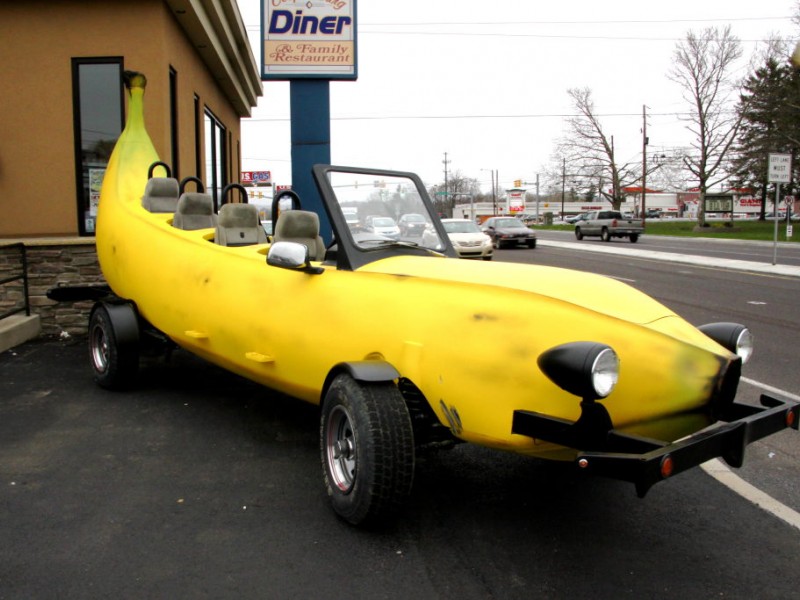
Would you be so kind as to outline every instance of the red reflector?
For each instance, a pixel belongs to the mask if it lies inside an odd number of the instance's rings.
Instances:
[[[673,459],[668,454],[662,458],[660,469],[661,476],[665,479],[671,476],[673,472],[674,466]]]
[[[787,427],[793,427],[795,422],[795,415],[793,411],[789,410],[786,415],[786,421]]]

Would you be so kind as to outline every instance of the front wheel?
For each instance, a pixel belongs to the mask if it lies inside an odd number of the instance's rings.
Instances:
[[[601,240],[605,242],[609,242],[611,240],[611,236],[609,231],[608,229],[604,227],[601,232]]]
[[[535,249],[537,241],[535,239],[533,240],[528,240],[526,243],[528,248],[533,249]]]
[[[575,229],[575,235],[578,241],[582,240],[584,236],[579,227]]]
[[[402,507],[410,494],[414,471],[414,442],[411,420],[403,397],[393,383],[365,383],[357,381],[348,374],[340,374],[334,379],[323,401],[320,428],[320,443],[325,485],[334,510],[340,517],[354,525],[376,524],[390,517]]]

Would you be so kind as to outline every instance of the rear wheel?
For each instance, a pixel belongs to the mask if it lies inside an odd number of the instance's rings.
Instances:
[[[403,505],[410,494],[414,471],[414,444],[411,420],[403,397],[393,383],[365,383],[357,381],[348,374],[340,374],[334,380],[325,397],[322,408],[320,432],[320,443],[325,485],[334,510],[340,517],[354,525],[376,524],[397,512]]]
[[[110,389],[124,389],[132,384],[138,371],[139,355],[138,343],[139,331],[134,309],[129,305],[121,305],[109,306],[100,304],[93,311],[90,318],[88,336],[90,357],[96,383],[102,387]]]
[[[601,231],[601,240],[605,242],[609,242],[611,238],[611,236],[608,229],[604,227]]]
[[[632,243],[636,243],[638,240],[638,234],[631,234],[629,237],[630,242]]]

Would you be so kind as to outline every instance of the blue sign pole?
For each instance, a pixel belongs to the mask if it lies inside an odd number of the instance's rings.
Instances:
[[[300,197],[303,209],[315,212],[320,216],[320,234],[326,244],[331,241],[332,231],[321,198],[314,182],[311,169],[314,164],[331,164],[330,137],[330,104],[329,79],[292,79],[290,83],[292,181],[292,188]]]

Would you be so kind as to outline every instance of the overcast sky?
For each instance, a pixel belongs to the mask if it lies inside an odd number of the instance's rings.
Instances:
[[[445,152],[449,171],[478,179],[486,192],[491,188],[489,170],[497,169],[501,185],[509,188],[515,179],[532,181],[550,165],[557,140],[563,136],[566,118],[574,112],[566,90],[573,87],[590,87],[605,132],[614,136],[618,158],[641,161],[642,108],[647,106],[649,154],[666,153],[691,141],[679,116],[689,109],[677,85],[667,78],[676,45],[688,32],[729,25],[743,43],[744,57],[736,75],[748,74],[747,61],[759,42],[776,33],[794,42],[800,32],[791,20],[798,0],[672,0],[668,2],[575,0],[556,2],[456,0],[417,1],[359,0],[358,5],[358,81],[331,82],[331,155],[333,164],[415,171],[430,185],[444,181]],[[289,83],[264,81],[264,93],[250,118],[242,123],[243,170],[270,170],[275,184],[291,184]],[[237,0],[259,65],[260,0]]]

